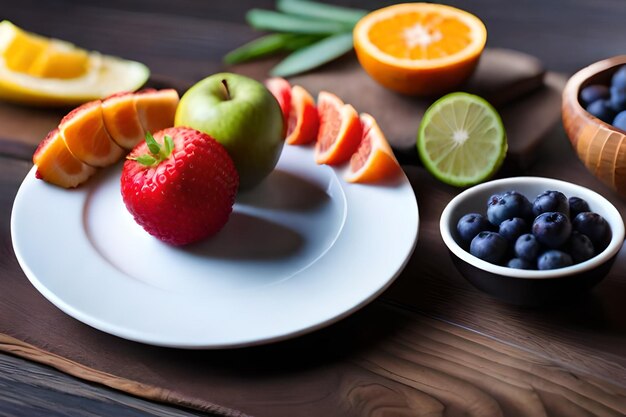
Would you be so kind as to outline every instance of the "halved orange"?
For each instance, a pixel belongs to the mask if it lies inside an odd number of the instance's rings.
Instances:
[[[60,134],[58,128],[54,128],[39,145],[33,156],[33,163],[37,166],[36,177],[51,183],[66,188],[72,188],[77,186],[85,181],[96,172],[96,168],[90,166],[75,158],[67,148]]]
[[[291,89],[291,105],[287,125],[287,132],[286,143],[294,145],[310,143],[316,139],[319,127],[319,115],[313,97],[303,87],[296,85]]]
[[[59,125],[59,131],[68,149],[76,158],[85,163],[95,167],[102,167],[110,165],[119,160],[125,151],[114,142],[105,128],[102,112],[101,101],[96,100],[84,104],[73,110],[64,117]]]
[[[289,82],[283,78],[279,77],[268,78],[264,83],[266,87],[272,94],[278,102],[282,112],[285,124],[285,131],[287,131],[287,125],[292,104],[291,93],[291,86]]]
[[[370,13],[361,19],[354,28],[353,34],[355,50],[360,64],[371,77],[385,87],[401,93],[415,95],[431,95],[444,93],[462,84],[473,72],[486,43],[487,33],[485,26],[477,17],[465,11],[452,7],[439,4],[423,3],[404,3],[383,8]]]
[[[106,129],[116,143],[120,146],[126,149],[132,149],[144,139],[145,134],[137,112],[135,94],[128,92],[113,95],[103,100],[102,105],[103,118]]]
[[[135,94],[137,114],[145,132],[149,132],[153,133],[166,128],[174,126],[174,119],[179,100],[179,96],[176,90],[172,89],[164,89],[160,90],[148,89],[139,92]]]
[[[321,91],[318,96],[317,106],[319,118],[319,127],[315,149],[315,159],[318,164],[323,164],[336,165],[347,161],[356,150],[360,142],[362,129],[358,114],[354,108],[348,104],[344,104],[342,100],[335,95],[325,91]]]
[[[389,144],[375,119],[370,115],[366,113],[361,113],[360,118],[363,133],[361,141],[357,150],[350,158],[349,170],[344,177],[347,182],[376,182],[391,177],[400,171],[400,167]]]

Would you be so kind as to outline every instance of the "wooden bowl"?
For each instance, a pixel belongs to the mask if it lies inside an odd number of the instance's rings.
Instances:
[[[576,151],[579,158],[590,172],[621,195],[626,197],[626,132],[600,120],[589,113],[582,107],[579,101],[580,89],[592,84],[603,84],[608,86],[612,75],[621,65],[626,64],[626,55],[621,55],[597,62],[579,71],[570,78],[565,87],[562,99],[562,111],[563,125],[573,147]]]

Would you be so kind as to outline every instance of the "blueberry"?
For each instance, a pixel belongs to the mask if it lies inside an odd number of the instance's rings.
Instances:
[[[524,259],[518,258],[513,258],[508,261],[507,266],[507,267],[511,268],[529,270],[535,269],[534,264]]]
[[[517,217],[528,219],[532,217],[532,206],[526,197],[518,192],[514,191],[508,191],[502,194],[491,196],[487,204],[487,218],[493,225],[498,226],[505,220]]]
[[[626,87],[626,65],[622,65],[613,75],[611,81],[611,85],[617,87]]]
[[[570,211],[569,216],[570,220],[575,218],[577,214],[582,212],[591,211],[587,202],[581,198],[575,196],[569,198],[569,205]]]
[[[559,250],[550,250],[545,252],[539,256],[537,264],[539,270],[547,270],[561,268],[573,265],[573,262],[571,256],[564,252]]]
[[[595,255],[594,247],[590,239],[585,235],[576,231],[573,231],[568,242],[568,246],[570,255],[575,263],[579,263],[587,260],[591,258]]]
[[[527,232],[528,230],[528,226],[525,220],[518,217],[513,217],[515,218],[505,220],[500,224],[499,228],[498,233],[508,241],[511,242],[515,242],[519,236]]]
[[[573,230],[575,230],[587,236],[591,241],[597,253],[599,253],[607,247],[611,237],[611,231],[609,226],[605,219],[599,214],[591,212],[582,212],[575,217],[572,223]]]
[[[539,215],[533,223],[532,229],[532,233],[540,243],[550,248],[557,248],[566,242],[570,235],[571,234],[572,226],[567,216],[559,212],[547,212]]]
[[[590,114],[607,123],[611,123],[616,113],[611,104],[609,100],[599,99],[588,105],[586,109]]]
[[[519,237],[516,241],[514,246],[514,250],[516,257],[532,262],[536,260],[538,255],[541,248],[541,245],[533,234],[524,234]]]
[[[457,231],[462,240],[467,243],[471,242],[476,235],[481,232],[490,230],[492,226],[485,217],[480,214],[476,213],[465,214],[458,222],[457,225]]]
[[[546,212],[559,212],[569,216],[569,203],[567,197],[562,193],[558,191],[545,191],[536,197],[533,203],[533,214],[536,216]]]
[[[488,262],[496,264],[500,263],[503,259],[507,250],[507,240],[495,232],[484,231],[479,233],[472,241],[470,245],[470,253],[475,256]]]
[[[597,84],[593,84],[595,85],[590,85],[582,89],[580,93],[580,99],[583,106],[586,106],[599,99],[609,99],[610,95],[609,87],[603,85]]]
[[[622,130],[626,131],[626,110],[624,110],[617,114],[617,115],[613,121],[612,124],[613,126]]]
[[[626,109],[626,86],[618,87],[614,86],[610,88],[610,97],[609,101],[612,109],[616,112],[620,112]]]

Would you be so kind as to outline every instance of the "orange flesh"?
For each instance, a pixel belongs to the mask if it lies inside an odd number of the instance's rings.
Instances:
[[[141,92],[136,94],[136,107],[138,116],[144,131],[153,133],[162,129],[174,126],[174,120],[175,114],[179,101],[178,93],[172,89]]]
[[[95,169],[83,163],[72,155],[67,148],[58,130],[58,129],[51,131],[38,148],[33,157],[33,161],[37,166],[37,176],[48,182],[67,188],[75,187],[89,178],[95,171]]]
[[[127,149],[131,149],[144,139],[144,131],[139,119],[135,103],[135,94],[129,93],[120,95],[111,97],[104,100],[102,104],[103,118],[106,129],[116,143],[121,146]]]
[[[466,48],[471,42],[470,28],[454,17],[444,17],[439,14],[430,12],[423,13],[419,12],[410,12],[396,15],[391,18],[374,23],[370,29],[369,34],[370,41],[383,52],[396,58],[416,60],[421,59],[433,59],[452,55]]]
[[[113,142],[105,128],[102,113],[100,100],[88,103],[70,112],[60,123],[59,128],[67,147],[75,157],[88,164],[94,166],[104,166],[109,165],[117,160],[121,157],[123,150]]]

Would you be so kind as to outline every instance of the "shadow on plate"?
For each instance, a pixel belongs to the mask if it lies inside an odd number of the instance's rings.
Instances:
[[[298,232],[285,226],[263,218],[235,211],[231,216],[226,226],[215,237],[184,248],[184,250],[195,255],[209,258],[228,259],[234,259],[273,260],[292,256],[300,250],[304,243],[304,237]]]

